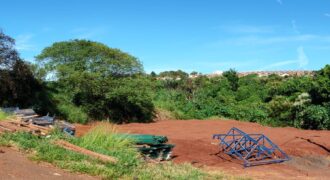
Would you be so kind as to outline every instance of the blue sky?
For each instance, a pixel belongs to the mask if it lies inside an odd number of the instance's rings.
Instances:
[[[32,0],[26,1],[11,0],[1,2],[0,21],[0,26],[6,34],[16,38],[16,46],[23,58],[30,61],[46,47],[57,41],[61,41],[79,38],[88,39],[101,42],[111,47],[118,48],[137,57],[142,61],[146,72],[182,69],[189,72],[194,71],[206,73],[233,68],[239,71],[268,70],[317,70],[330,63],[330,1],[326,0],[197,0],[123,0],[117,1],[107,0]]]

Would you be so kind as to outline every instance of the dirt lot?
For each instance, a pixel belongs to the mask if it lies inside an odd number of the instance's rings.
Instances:
[[[28,180],[33,180],[44,179],[51,180],[55,179],[86,180],[94,180],[100,178],[93,177],[86,175],[71,173],[55,167],[50,164],[46,163],[37,163],[30,160],[25,155],[21,153],[17,150],[10,148],[0,147],[0,180],[17,180],[21,179]]]
[[[299,130],[294,128],[277,128],[265,127],[255,123],[251,123],[228,120],[165,120],[147,124],[137,123],[127,124],[118,126],[119,131],[123,132],[152,134],[161,135],[165,135],[169,137],[171,143],[175,144],[173,161],[177,163],[187,162],[212,171],[222,170],[231,174],[253,177],[257,179],[330,179],[330,131]],[[292,158],[292,160],[284,163],[259,166],[247,168],[243,168],[240,162],[225,156],[220,157],[215,155],[218,151],[217,141],[212,140],[212,134],[221,133],[226,133],[232,127],[236,127],[248,133],[262,133],[266,135]],[[82,135],[91,128],[91,125],[83,126],[81,125],[77,127],[77,134]]]

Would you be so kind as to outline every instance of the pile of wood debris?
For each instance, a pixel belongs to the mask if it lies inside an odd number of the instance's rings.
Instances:
[[[6,132],[13,132],[22,131],[32,133],[39,136],[45,136],[50,134],[53,129],[57,128],[70,135],[74,136],[75,132],[75,126],[65,121],[57,120],[55,122],[55,118],[48,115],[44,116],[40,116],[31,109],[26,109],[20,110],[17,108],[3,108],[0,110],[14,114],[7,119],[0,122],[0,134]],[[95,152],[89,150],[75,145],[63,140],[58,140],[54,142],[54,143],[62,148],[89,156],[93,157],[104,162],[116,163],[118,160],[116,157],[109,156]]]
[[[22,109],[22,110],[11,108],[4,108],[0,110],[14,114],[7,119],[6,120],[0,121],[0,133],[3,132],[12,132],[21,131],[30,132],[37,135],[42,135],[44,136],[49,134],[53,129],[58,128],[64,132],[70,135],[74,135],[75,133],[75,126],[65,121],[59,120],[55,120],[55,117],[52,117],[48,115],[44,116],[40,116],[37,114],[31,109]]]

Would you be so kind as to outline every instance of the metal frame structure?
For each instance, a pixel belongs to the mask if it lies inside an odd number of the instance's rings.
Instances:
[[[290,160],[289,156],[283,151],[266,136],[262,134],[248,134],[244,132],[237,128],[234,127],[229,130],[227,134],[214,134],[212,139],[216,139],[220,140],[219,146],[220,144],[221,151],[231,156],[241,160],[244,162],[244,167],[266,164],[277,163]]]

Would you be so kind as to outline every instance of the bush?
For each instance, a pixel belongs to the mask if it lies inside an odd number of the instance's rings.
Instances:
[[[230,112],[231,113],[230,117],[235,119],[242,120],[246,120],[252,122],[261,122],[267,119],[267,115],[266,108],[263,104],[257,103],[253,103],[251,104],[239,104],[232,106],[231,105]]]
[[[108,105],[109,111],[109,115],[112,121],[117,123],[132,122],[150,122],[155,116],[155,109],[151,99],[147,94],[138,92],[132,87],[123,86],[119,88],[113,90],[113,91],[106,94],[106,100]]]
[[[300,123],[300,126],[305,129],[329,129],[330,120],[329,118],[328,111],[326,108],[319,105],[313,105],[309,106],[301,112],[299,113],[297,118]]]
[[[275,118],[278,123],[276,124],[283,125],[293,125],[293,119],[294,117],[292,109],[293,105],[293,103],[289,101],[289,100],[287,97],[283,96],[276,96],[267,104],[268,108],[268,117],[274,120]]]
[[[60,115],[68,121],[74,123],[82,123],[84,124],[88,122],[88,116],[81,108],[74,105],[75,104],[62,102],[57,106],[59,112],[61,113]]]

